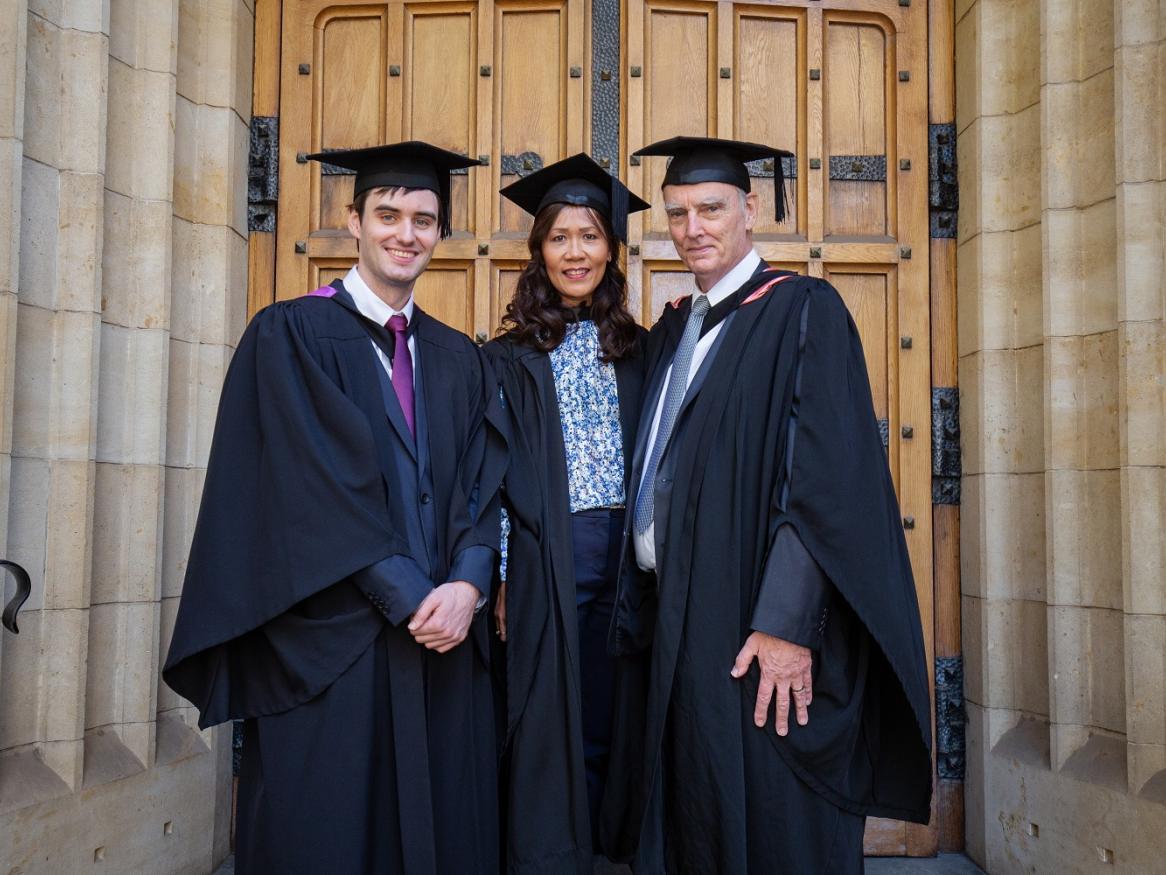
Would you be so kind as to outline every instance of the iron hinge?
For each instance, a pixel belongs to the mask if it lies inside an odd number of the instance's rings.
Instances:
[[[831,180],[850,181],[886,181],[886,155],[830,155],[829,160],[829,174]]]
[[[248,232],[274,232],[276,225],[276,212],[278,199],[279,119],[275,116],[255,116],[251,118],[248,166]]]
[[[937,657],[935,661],[936,746],[937,773],[940,778],[962,780],[965,776],[966,754],[966,739],[965,726],[967,719],[964,705],[962,656]]]
[[[591,85],[591,154],[605,156],[611,159],[610,172],[617,176],[620,159],[619,137],[620,125],[621,84],[619,75],[612,75],[620,66],[621,0],[592,0],[591,7],[592,80]]]
[[[501,155],[500,170],[501,175],[516,175],[523,177],[543,168],[544,164],[542,157],[537,153],[532,151],[528,151],[516,155],[506,154]]]
[[[955,238],[957,231],[956,219],[959,205],[956,146],[956,130],[955,123],[929,124],[929,185],[930,237],[935,238]]]
[[[961,472],[959,406],[958,387],[933,387],[931,400],[932,428],[932,480],[933,504],[945,504],[958,505],[960,501],[960,484]]]
[[[773,178],[775,170],[774,159],[757,159],[745,163],[749,176],[755,178]],[[783,156],[781,168],[784,179],[789,180],[797,177],[797,158],[792,156]]]

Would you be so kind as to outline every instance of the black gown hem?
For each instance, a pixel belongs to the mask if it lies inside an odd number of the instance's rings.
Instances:
[[[864,803],[850,798],[829,787],[804,766],[787,750],[775,743],[774,747],[786,765],[812,790],[836,807],[853,815],[867,817],[879,817],[927,825],[930,820],[930,804],[924,809],[912,809],[880,804],[875,802]]]

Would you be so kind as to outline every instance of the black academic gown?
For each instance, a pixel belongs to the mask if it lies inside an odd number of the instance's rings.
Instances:
[[[417,441],[413,439],[369,338],[391,344],[388,334],[359,315],[341,284],[333,299],[311,296],[269,306],[252,320],[238,347],[224,384],[203,496],[164,680],[199,709],[201,726],[246,719],[239,791],[237,869],[242,872],[429,873],[495,872],[498,860],[494,734],[485,613],[475,618],[467,641],[443,656],[415,644],[404,623],[432,586],[453,578],[489,575],[499,527],[497,490],[505,465],[504,437],[489,423],[498,413],[495,381],[480,353],[466,337],[415,310]]]
[[[508,873],[591,873],[592,853],[581,722],[575,580],[565,448],[550,355],[502,337],[483,346],[496,371],[505,400],[511,456],[503,497],[510,521],[507,584],[507,642],[505,648],[506,705],[503,790]],[[640,349],[615,364],[626,472],[631,466],[643,376],[643,361]]]
[[[918,607],[895,495],[875,418],[859,335],[838,293],[823,280],[797,276],[762,290],[778,274],[762,267],[731,299],[723,327],[689,389],[654,485],[657,574],[644,573],[636,567],[629,520],[612,637],[614,650],[642,663],[640,674],[624,674],[620,705],[622,750],[613,753],[612,771],[604,813],[604,837],[625,857],[636,853],[636,872],[750,872],[853,871],[861,867],[861,817],[872,815],[927,822],[931,788],[929,696]],[[775,735],[773,709],[763,730],[752,723],[760,670],[755,661],[744,680],[728,674],[746,637],[783,611],[797,619],[797,600],[817,588],[825,593],[826,611],[814,617],[813,697],[808,727],[792,724],[786,738]],[[690,309],[688,300],[667,309],[649,336],[646,394],[627,505],[632,508],[647,451],[648,425]]]

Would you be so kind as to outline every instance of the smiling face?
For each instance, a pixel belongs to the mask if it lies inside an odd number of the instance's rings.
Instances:
[[[559,294],[564,305],[574,307],[590,302],[594,292],[605,275],[607,264],[612,256],[612,248],[598,220],[588,207],[567,205],[562,207],[554,218],[541,244],[541,253],[549,280]]]
[[[399,308],[407,301],[417,279],[427,266],[440,239],[438,197],[434,191],[381,188],[369,191],[360,211],[350,207],[348,226],[350,232],[359,242],[358,271],[368,286],[391,307]]]
[[[757,196],[727,183],[707,182],[698,184],[665,186],[663,192],[670,233],[679,256],[694,275],[701,290],[706,292],[729,272],[751,249],[751,232],[757,216]]]

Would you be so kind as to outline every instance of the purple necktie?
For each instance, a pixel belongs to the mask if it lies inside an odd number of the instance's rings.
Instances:
[[[412,362],[407,343],[406,331],[407,321],[404,315],[398,314],[391,317],[386,324],[394,339],[391,380],[411,435],[415,438],[415,423],[413,373]]]

